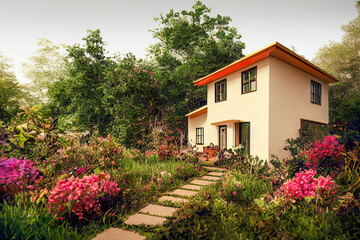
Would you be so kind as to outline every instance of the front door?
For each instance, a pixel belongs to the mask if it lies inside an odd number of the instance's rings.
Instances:
[[[248,122],[243,122],[238,125],[240,125],[239,128],[240,132],[239,135],[240,139],[239,139],[240,144],[244,147],[244,152],[246,152],[246,154],[250,154],[250,123]]]
[[[219,126],[219,148],[222,149],[227,148],[227,126],[225,125],[223,126]]]

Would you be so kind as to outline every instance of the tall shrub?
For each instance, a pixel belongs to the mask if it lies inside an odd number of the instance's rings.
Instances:
[[[344,165],[344,161],[343,157],[341,153],[344,151],[344,147],[337,140],[334,136],[325,136],[323,140],[320,140],[314,143],[309,151],[305,151],[304,154],[308,157],[308,162],[306,163],[306,167],[316,170],[319,174],[325,175],[326,174],[330,174],[334,178],[339,174],[342,169]]]

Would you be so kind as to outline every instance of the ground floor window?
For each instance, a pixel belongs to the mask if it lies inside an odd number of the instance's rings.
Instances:
[[[329,127],[327,124],[319,122],[309,120],[301,119],[301,123],[300,134],[301,138],[306,141],[313,142],[321,139],[325,136],[329,134]]]
[[[203,127],[201,128],[196,128],[196,144],[201,145],[205,144],[204,143],[204,129]]]

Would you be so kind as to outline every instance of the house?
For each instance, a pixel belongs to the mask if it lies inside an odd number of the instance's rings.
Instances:
[[[188,142],[195,144],[200,151],[210,144],[218,145],[220,149],[236,147],[241,143],[249,154],[258,156],[262,159],[270,159],[271,154],[276,154],[280,159],[290,156],[290,152],[284,150],[285,140],[289,138],[295,138],[299,135],[298,131],[304,123],[315,123],[328,124],[328,84],[338,82],[338,79],[311,63],[279,43],[276,42],[235,62],[194,82],[198,86],[207,86],[207,105],[200,108],[186,115],[188,119]]]

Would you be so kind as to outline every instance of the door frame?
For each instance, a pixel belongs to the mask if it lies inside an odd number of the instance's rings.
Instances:
[[[219,136],[218,138],[219,142],[218,140],[219,146],[219,150],[220,150],[222,149],[220,145],[221,141],[220,138],[221,140],[221,128],[225,127],[225,148],[227,148],[227,125],[220,125],[218,126],[219,130],[218,129]]]

